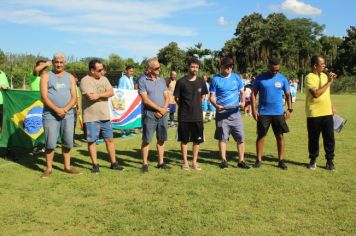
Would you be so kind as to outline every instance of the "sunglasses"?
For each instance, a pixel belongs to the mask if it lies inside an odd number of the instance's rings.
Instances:
[[[104,68],[97,70],[96,72],[100,73],[101,72],[105,70]]]
[[[160,69],[160,66],[157,67],[152,69],[155,71],[156,71]]]

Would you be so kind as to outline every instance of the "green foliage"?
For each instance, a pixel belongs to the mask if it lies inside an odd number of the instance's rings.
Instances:
[[[179,45],[175,42],[170,42],[168,45],[161,49],[159,51],[157,55],[158,59],[160,63],[168,67],[169,70],[173,70],[180,71],[184,70],[186,53],[177,46]]]
[[[356,28],[355,26],[351,26],[347,31],[347,35],[342,42],[339,49],[340,53],[338,55],[338,68],[345,73],[349,74],[356,75]]]
[[[356,91],[356,77],[354,76],[342,76],[336,79],[335,79],[331,87],[331,92],[336,93],[341,93],[345,92],[350,93],[355,93]]]

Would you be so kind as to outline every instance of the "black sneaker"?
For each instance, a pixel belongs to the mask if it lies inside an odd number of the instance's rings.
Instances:
[[[327,160],[326,165],[326,167],[324,167],[328,170],[332,170],[331,171],[335,170],[335,166],[332,160]]]
[[[285,160],[280,160],[278,163],[278,167],[282,169],[283,170],[287,170],[288,168],[284,161]]]
[[[257,159],[256,160],[253,166],[255,168],[260,168],[262,164],[262,161],[261,161]]]
[[[220,168],[223,169],[228,169],[228,164],[226,160],[222,161],[219,165]]]
[[[110,169],[121,171],[125,171],[123,170],[125,169],[116,162],[114,163],[112,163],[110,167]]]
[[[243,161],[242,161],[238,163],[237,166],[238,167],[244,169],[250,169],[250,166],[248,165]]]
[[[316,165],[316,159],[310,159],[310,162],[308,166],[308,169],[313,170],[315,170],[317,166]]]
[[[91,171],[93,173],[98,174],[100,172],[99,165],[100,164],[95,164],[97,165],[93,165]]]
[[[144,173],[148,172],[148,165],[142,165],[142,167],[140,169],[141,172]]]
[[[164,162],[160,164],[157,164],[156,168],[161,169],[162,169],[166,170],[172,168],[170,167],[165,163]]]

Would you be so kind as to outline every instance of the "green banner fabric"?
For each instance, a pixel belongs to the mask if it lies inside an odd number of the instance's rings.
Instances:
[[[17,147],[32,148],[32,147],[44,144],[44,133],[42,123],[42,117],[43,105],[39,91],[13,90],[1,90],[3,97],[3,120],[0,141],[0,147]]]

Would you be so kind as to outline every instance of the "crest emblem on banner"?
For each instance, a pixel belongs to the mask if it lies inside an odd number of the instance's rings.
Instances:
[[[18,127],[24,131],[27,135],[33,139],[37,139],[44,131],[43,128],[42,117],[43,107],[43,103],[38,100],[22,111],[15,114],[13,116],[11,119],[17,127]]]

